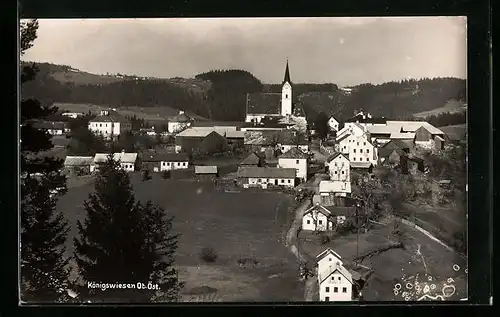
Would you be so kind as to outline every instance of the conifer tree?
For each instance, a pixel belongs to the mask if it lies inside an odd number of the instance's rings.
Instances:
[[[171,267],[176,244],[176,236],[170,234],[171,220],[162,220],[163,209],[148,202],[143,206],[135,199],[130,180],[128,175],[113,158],[111,153],[105,163],[99,167],[95,182],[95,190],[84,203],[87,216],[83,223],[78,222],[79,236],[74,239],[75,249],[75,256],[78,266],[80,275],[86,285],[82,289],[89,298],[111,301],[133,301],[143,302],[152,300],[163,301],[175,299],[175,295],[178,291],[178,285],[175,272]],[[105,291],[86,288],[89,282],[104,283],[154,283],[162,284],[161,294],[158,290],[134,290],[110,289]]]
[[[35,99],[21,100],[20,107],[21,138],[20,142],[21,172],[20,178],[21,196],[21,228],[20,232],[21,252],[21,301],[67,301],[66,289],[68,285],[69,272],[67,266],[69,259],[64,257],[66,236],[69,228],[62,214],[56,211],[57,194],[64,194],[66,190],[66,178],[58,172],[62,166],[62,160],[51,157],[41,158],[38,154],[43,151],[49,150],[53,147],[50,136],[47,132],[36,129],[31,123],[32,120],[41,119],[56,112],[58,108],[47,106],[43,106]],[[21,21],[21,55],[33,45],[38,27],[37,20]],[[21,84],[31,80],[35,77],[37,70],[35,64],[21,68]]]

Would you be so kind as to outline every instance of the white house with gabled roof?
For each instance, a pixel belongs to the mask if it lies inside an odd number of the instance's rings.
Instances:
[[[371,143],[369,139],[366,135],[362,135],[349,140],[349,144],[348,146],[349,150],[348,155],[350,162],[358,162],[370,163],[377,166],[378,158],[375,146]]]
[[[353,301],[353,287],[354,285],[352,275],[342,264],[341,260],[338,260],[327,266],[318,267],[318,275],[319,293],[320,301],[330,302],[345,301]]]
[[[341,259],[341,256],[330,248],[328,248],[316,256],[316,260],[317,266],[318,271],[327,267],[333,264],[333,263],[340,262],[341,266],[343,263]]]
[[[331,116],[328,121],[327,123],[330,130],[331,131],[335,131],[335,132],[339,131],[339,122],[332,116]]]
[[[295,176],[303,181],[307,181],[308,167],[308,156],[302,152],[299,148],[295,147],[289,150],[278,157],[278,168],[295,168],[297,172]]]
[[[350,172],[349,174],[350,168],[349,159],[343,153],[337,152],[328,157],[324,165],[327,166],[330,177],[330,180],[335,181],[350,181]]]

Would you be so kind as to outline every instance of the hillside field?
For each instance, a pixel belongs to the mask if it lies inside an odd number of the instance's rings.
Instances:
[[[440,131],[441,130],[447,135],[451,138],[457,140],[465,140],[466,136],[466,132],[467,126],[466,124],[461,124],[457,125],[454,125],[442,127],[439,127]]]
[[[150,200],[163,206],[169,215],[174,215],[173,227],[175,232],[181,234],[176,259],[180,279],[187,282],[183,292],[188,293],[193,288],[206,286],[217,289],[217,299],[222,301],[303,301],[303,284],[298,281],[296,260],[282,242],[287,229],[286,225],[294,212],[290,211],[291,201],[289,196],[283,194],[262,192],[243,192],[236,194],[217,191],[211,182],[198,182],[191,180],[166,180],[155,174],[149,182],[141,182],[139,173],[131,175],[136,198],[142,201]],[[67,194],[61,197],[58,206],[70,223],[71,229],[69,234],[67,255],[71,254],[73,247],[71,242],[76,232],[76,220],[82,220],[85,214],[83,203],[93,189],[93,185],[88,183],[81,186],[70,188]],[[199,251],[205,247],[212,247],[218,255],[216,263],[205,263],[199,257]],[[237,261],[242,258],[254,258],[260,263],[255,268],[240,268]]]
[[[416,113],[412,115],[416,118],[426,118],[430,116],[436,116],[445,113],[450,113],[450,114],[463,112],[467,111],[467,107],[462,103],[458,101],[454,100],[450,100],[442,107],[437,108],[427,111]]]
[[[122,107],[117,109],[119,113],[125,116],[135,116],[143,119],[147,121],[155,122],[168,120],[168,118],[177,115],[180,110],[169,107]],[[86,113],[90,111],[95,114],[99,114],[100,110],[104,110],[109,109],[109,107],[102,105],[83,104],[69,103],[55,103],[54,105],[58,107],[62,111],[81,112]],[[191,117],[200,120],[208,120],[208,119],[189,112],[185,112]]]

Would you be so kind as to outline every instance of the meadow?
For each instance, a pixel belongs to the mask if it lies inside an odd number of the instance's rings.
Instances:
[[[287,227],[293,217],[292,200],[288,195],[271,192],[255,192],[227,193],[216,190],[212,182],[197,182],[193,180],[166,180],[157,175],[147,182],[141,182],[139,173],[130,175],[137,200],[144,201],[149,200],[164,207],[167,214],[174,216],[173,231],[180,234],[179,245],[176,256],[176,266],[179,271],[179,278],[186,282],[183,292],[188,293],[195,288],[206,287],[216,290],[218,301],[303,301],[303,285],[298,280],[297,270],[298,266],[294,257],[286,248],[283,242]],[[72,251],[72,238],[76,233],[76,221],[85,218],[83,203],[93,189],[93,184],[83,182],[81,186],[72,186],[66,195],[61,197],[58,207],[65,215],[71,226],[68,241],[68,256]],[[206,263],[199,256],[201,249],[206,247],[213,248],[218,256],[214,263]],[[258,261],[258,266],[250,268],[242,268],[237,264],[240,258],[251,258]]]

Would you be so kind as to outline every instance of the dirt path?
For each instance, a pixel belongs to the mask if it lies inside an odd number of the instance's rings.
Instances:
[[[295,256],[299,262],[306,261],[307,257],[300,251],[297,239],[298,231],[301,225],[302,219],[304,212],[308,209],[311,204],[311,200],[307,200],[297,208],[295,212],[295,218],[292,223],[286,235],[286,239],[285,244]],[[309,278],[305,281],[304,294],[304,301],[313,301],[313,297],[315,293],[317,286],[317,281],[315,276]]]

